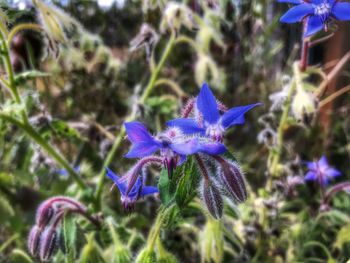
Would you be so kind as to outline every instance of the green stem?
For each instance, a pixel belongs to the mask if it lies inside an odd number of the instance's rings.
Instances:
[[[170,54],[173,47],[175,43],[176,38],[174,33],[172,33],[165,49],[163,53],[159,62],[156,67],[152,72],[150,79],[139,101],[140,104],[144,104],[146,100],[149,96],[155,87],[156,81],[166,61]],[[123,126],[115,140],[111,149],[108,154],[101,170],[99,174],[99,179],[96,191],[95,198],[95,207],[98,211],[101,206],[101,200],[103,187],[105,176],[105,167],[108,167],[111,163],[120,145],[125,134],[125,129]],[[126,118],[125,122],[133,121],[136,117],[137,113],[134,111]]]
[[[277,144],[275,148],[271,149],[270,154],[270,158],[271,162],[269,168],[271,176],[273,176],[278,176],[279,172],[278,166],[280,161],[281,155],[283,151],[283,137],[284,129],[288,119],[288,115],[290,110],[292,101],[292,97],[297,86],[300,84],[301,80],[300,72],[299,67],[297,63],[296,62],[293,66],[294,76],[294,80],[288,92],[287,97],[284,104],[283,109],[282,115],[280,120],[278,129],[277,134]],[[270,188],[272,183],[271,177],[270,176],[270,180],[268,182],[268,188]]]
[[[28,124],[22,122],[11,116],[1,113],[0,114],[0,118],[13,124],[17,126],[23,130],[27,135],[44,149],[48,154],[68,172],[79,186],[82,190],[86,188],[86,186],[84,182],[79,176],[76,172],[65,159],[64,157],[63,157],[43,138],[41,136],[33,127]]]

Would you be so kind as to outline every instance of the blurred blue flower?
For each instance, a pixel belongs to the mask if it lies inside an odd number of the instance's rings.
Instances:
[[[69,174],[67,170],[65,169],[58,169],[54,171],[55,174],[56,172],[56,174],[65,178],[67,178]],[[80,173],[81,166],[80,168],[80,166],[76,166],[75,168],[74,166],[74,169],[76,173]]]
[[[350,3],[342,2],[335,0],[283,0],[279,0],[279,2],[295,4],[297,6],[294,6],[281,17],[280,21],[284,23],[291,23],[300,22],[306,17],[306,29],[304,32],[304,37],[308,37],[314,34],[323,29],[326,31],[331,18],[334,18],[338,20],[350,20]]]
[[[199,134],[208,136],[213,139],[217,141],[222,141],[224,132],[229,128],[234,125],[241,125],[245,123],[244,114],[248,111],[257,106],[263,104],[259,103],[253,104],[231,108],[222,115],[221,116],[218,108],[218,104],[216,99],[209,87],[208,84],[204,83],[199,94],[197,98],[196,103],[197,108],[202,115],[203,120],[199,122],[193,119],[187,118],[181,118],[172,120],[167,122],[167,125],[171,127],[178,127],[186,134]]]
[[[317,181],[324,186],[328,184],[330,180],[341,175],[341,172],[334,168],[330,166],[329,165],[325,156],[322,156],[319,161],[313,162],[306,162],[307,166],[309,170],[306,174],[304,178],[307,181]]]
[[[183,156],[199,153],[205,153],[211,155],[216,155],[224,153],[226,149],[224,145],[220,143],[211,141],[205,138],[195,137],[189,138],[183,135],[183,133],[177,129],[171,129],[154,137],[150,134],[142,123],[138,122],[125,123],[125,126],[128,137],[132,144],[132,149],[124,156],[128,158],[141,158],[152,154],[161,149],[161,154],[166,157],[169,155],[177,154]]]
[[[118,188],[121,194],[121,201],[125,210],[132,210],[136,201],[148,195],[152,195],[153,194],[158,193],[158,191],[157,187],[149,186],[145,186],[142,184],[142,180],[138,177],[130,192],[126,195],[127,187],[127,183],[125,180],[121,180],[121,178],[114,173],[108,168],[106,168],[106,173],[107,177],[111,179],[115,184]]]

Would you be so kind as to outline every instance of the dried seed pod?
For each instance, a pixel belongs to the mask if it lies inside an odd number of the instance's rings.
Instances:
[[[219,178],[224,190],[226,190],[229,194],[229,195],[233,197],[235,201],[240,202],[244,202],[247,198],[247,192],[244,179],[241,171],[239,167],[236,163],[226,160],[220,157],[216,157],[216,159],[219,163],[221,166],[218,174]]]
[[[59,241],[59,237],[57,228],[54,225],[53,227],[49,227],[45,229],[41,236],[40,245],[40,251],[39,256],[41,261],[46,261],[50,260],[50,259],[55,252],[58,247]]]
[[[223,200],[219,190],[217,188],[213,183],[206,179],[205,179],[202,185],[202,192],[203,198],[208,210],[213,217],[219,220],[222,216],[223,210]]]
[[[36,256],[38,252],[40,241],[42,229],[40,228],[36,225],[34,225],[31,230],[28,237],[28,249],[31,255]]]

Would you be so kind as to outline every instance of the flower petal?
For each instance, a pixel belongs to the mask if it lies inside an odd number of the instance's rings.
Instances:
[[[154,139],[145,126],[140,122],[126,122],[128,123],[124,123],[124,124],[128,138],[132,143],[138,143],[143,142],[154,141]]]
[[[183,133],[188,134],[192,134],[199,133],[203,134],[205,133],[205,129],[198,126],[198,124],[194,121],[196,120],[185,118],[177,118],[179,119],[174,119],[167,122],[167,125],[171,127],[179,127]]]
[[[196,153],[199,151],[199,146],[198,139],[194,138],[195,139],[192,139],[182,143],[173,143],[169,145],[172,150],[178,154],[183,155],[188,155]]]
[[[308,172],[307,172],[304,178],[304,180],[309,181],[315,181],[317,180],[317,176],[316,172],[310,171]]]
[[[145,157],[151,155],[159,149],[159,147],[158,143],[151,141],[149,142],[143,142],[135,144],[129,151],[125,156],[127,158],[140,158]]]
[[[314,34],[323,29],[324,26],[320,17],[318,16],[309,16],[307,21],[306,32],[304,33],[304,37],[308,37]]]
[[[218,122],[220,116],[219,113],[215,96],[214,96],[207,83],[204,83],[199,94],[197,98],[197,107],[199,111],[203,114],[204,120],[211,124],[214,124]]]
[[[304,3],[293,7],[286,12],[280,19],[280,22],[287,23],[292,23],[299,22],[305,17],[314,13],[314,8],[312,4],[308,4]]]
[[[350,20],[350,3],[335,3],[332,10],[332,14],[336,19],[341,21],[342,20]]]
[[[107,177],[111,179],[117,186],[122,195],[125,195],[126,190],[126,186],[124,182],[120,182],[120,177],[118,176],[111,170],[107,167],[106,168],[105,166],[106,172]]]
[[[341,174],[342,173],[338,170],[334,168],[328,168],[325,172],[326,177],[330,178],[334,178],[340,176]]]
[[[283,3],[299,4],[301,4],[305,2],[301,0],[300,0],[278,0],[278,2]]]
[[[209,155],[219,155],[225,153],[227,149],[226,148],[222,143],[199,143],[199,150],[200,152],[205,153]]]
[[[255,104],[251,104],[249,105],[236,107],[232,108],[223,115],[221,120],[222,126],[226,129],[234,125],[244,124],[245,119],[244,118],[244,114],[251,109],[259,105],[263,105],[261,103],[257,103]]]
[[[154,194],[159,192],[157,187],[149,186],[144,186],[142,189],[141,193],[141,197],[143,197],[149,195]]]
[[[323,155],[318,162],[318,165],[319,169],[323,169],[321,168],[327,169],[329,166],[327,159],[325,155]]]
[[[314,162],[305,162],[308,168],[308,169],[313,170],[317,170],[317,164]]]

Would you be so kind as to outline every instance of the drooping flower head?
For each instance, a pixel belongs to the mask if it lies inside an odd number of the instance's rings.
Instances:
[[[328,185],[329,181],[341,175],[341,172],[334,168],[329,165],[327,160],[325,156],[322,156],[319,161],[312,162],[308,162],[306,163],[309,170],[306,174],[304,179],[307,181],[317,181],[323,186]]]
[[[242,125],[245,121],[244,114],[253,108],[262,104],[260,103],[252,104],[244,106],[235,107],[228,110],[222,114],[220,112],[219,105],[215,97],[209,87],[206,83],[204,83],[198,96],[196,100],[196,107],[198,111],[199,115],[196,119],[186,118],[182,118],[171,120],[166,123],[171,127],[178,127],[186,134],[200,134],[221,142],[223,139],[224,132],[229,128],[234,125]]]
[[[328,25],[332,18],[342,21],[343,20],[350,20],[350,3],[341,2],[336,0],[279,0],[279,2],[294,4],[294,6],[289,10],[281,17],[280,21],[284,23],[291,23],[300,22],[305,19],[306,25],[306,29],[304,32],[304,37],[308,37],[318,32],[323,29],[326,31],[328,30]]]
[[[106,173],[107,177],[111,179],[119,189],[121,196],[121,201],[123,205],[124,209],[129,211],[133,209],[136,201],[148,195],[150,195],[158,193],[158,191],[157,187],[149,186],[144,186],[139,176],[136,180],[128,194],[127,191],[128,185],[125,180],[121,180],[121,178],[114,173],[110,169],[106,168]]]
[[[175,168],[180,156],[183,161],[187,155],[198,153],[203,153],[211,155],[216,155],[224,153],[226,149],[224,145],[218,142],[213,141],[209,138],[203,137],[187,137],[179,128],[171,128],[154,136],[151,135],[143,124],[139,122],[130,122],[125,124],[126,132],[132,144],[132,147],[125,157],[130,158],[142,158],[153,154],[159,150],[161,155],[164,159],[164,164],[168,170],[170,176],[172,170]]]

